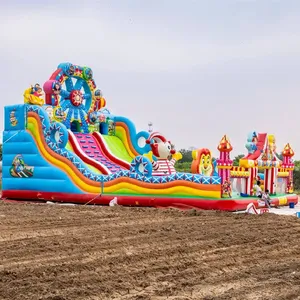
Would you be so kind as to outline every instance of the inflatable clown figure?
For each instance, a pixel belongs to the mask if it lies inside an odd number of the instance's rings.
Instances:
[[[150,144],[151,150],[148,154],[145,155],[152,163],[153,170],[152,173],[153,176],[164,176],[176,173],[175,167],[174,166],[176,162],[182,158],[182,154],[180,152],[176,152],[172,147],[170,141],[167,141],[166,138],[157,132],[153,132],[146,141],[147,144]],[[153,160],[153,156],[155,156],[156,160]],[[169,159],[170,155],[172,157],[170,161]]]

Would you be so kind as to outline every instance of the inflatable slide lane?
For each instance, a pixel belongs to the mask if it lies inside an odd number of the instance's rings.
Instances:
[[[100,134],[98,131],[93,134],[96,138],[106,154],[109,157],[113,156],[117,158],[130,164],[136,156],[146,154],[151,149],[145,143],[149,135],[149,133],[145,131],[137,132],[135,125],[128,119],[124,117],[116,116],[110,116],[110,118],[113,118],[115,126],[114,129],[114,134],[106,135]],[[127,166],[125,163],[125,168],[127,168]],[[120,164],[120,162],[117,163]]]
[[[69,141],[75,153],[79,157],[85,162],[93,166],[99,170],[103,174],[107,175],[122,170],[130,170],[130,165],[129,163],[118,158],[110,153],[110,152],[102,141],[100,133],[89,134],[79,133],[73,133],[69,130]]]
[[[128,149],[119,137],[115,136],[100,135],[101,142],[104,144],[107,150],[108,151],[112,153],[112,155],[113,155],[129,163],[133,162],[132,161],[135,157],[134,155],[130,154]]]

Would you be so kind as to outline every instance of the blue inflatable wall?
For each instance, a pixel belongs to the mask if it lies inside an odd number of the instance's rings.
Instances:
[[[30,132],[26,130],[26,105],[5,106],[5,130],[3,134],[3,155],[2,178],[2,187],[3,191],[8,190],[27,190],[37,191],[41,190],[45,192],[55,192],[59,191],[67,193],[83,193],[79,189],[75,187],[67,175],[62,171],[56,168],[46,161],[41,155],[33,137]]]

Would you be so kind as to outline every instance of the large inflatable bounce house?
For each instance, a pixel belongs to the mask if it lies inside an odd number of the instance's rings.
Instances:
[[[201,149],[193,151],[193,160],[190,173],[176,173],[176,162],[182,158],[181,153],[176,152],[171,142],[162,133],[145,131],[137,132],[133,123],[125,117],[113,114],[106,106],[106,101],[101,91],[96,86],[91,68],[67,63],[61,63],[43,86],[36,84],[24,91],[24,103],[5,107],[5,128],[3,136],[3,183],[2,199],[13,199],[109,205],[114,200],[118,205],[214,209],[235,211],[245,209],[251,203],[257,204],[254,187],[259,181],[263,190],[269,191],[275,205],[287,205],[291,202],[297,203],[298,197],[293,192],[293,151],[288,143],[279,157],[276,152],[275,136],[269,134],[253,132],[249,135],[246,146],[248,153],[240,162],[239,167],[234,167],[230,155],[232,146],[227,136],[223,137],[218,146],[219,158],[214,160],[210,149]]]

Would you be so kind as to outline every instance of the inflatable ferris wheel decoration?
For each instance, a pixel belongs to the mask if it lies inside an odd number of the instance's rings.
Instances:
[[[59,110],[63,112],[65,116],[62,118],[62,122],[69,130],[71,127],[71,123],[75,121],[79,122],[83,131],[88,134],[88,113],[94,110],[94,104],[97,99],[97,95],[99,94],[99,90],[96,90],[96,85],[93,79],[93,71],[88,67],[82,67],[68,63],[61,63],[48,81],[44,85],[44,90],[46,94],[46,104],[56,106],[60,106]],[[58,97],[60,98],[58,102]]]

